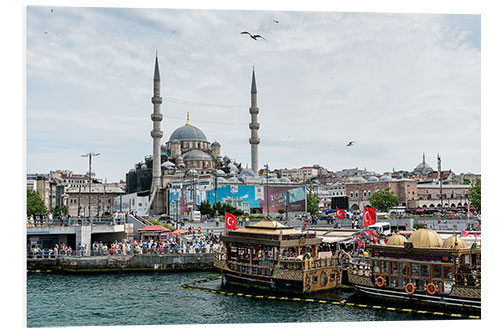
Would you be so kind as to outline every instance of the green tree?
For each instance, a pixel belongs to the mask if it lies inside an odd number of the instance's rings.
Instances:
[[[469,191],[469,196],[471,205],[479,212],[481,212],[481,179],[477,179],[472,186]]]
[[[60,207],[57,203],[53,209],[53,214],[54,216],[63,215],[68,215],[69,210],[67,206],[64,205]]]
[[[47,214],[47,209],[44,202],[38,192],[31,189],[27,189],[27,216],[36,215],[43,215],[43,216]]]
[[[203,201],[197,207],[200,212],[201,215],[206,216],[213,216],[214,211],[213,211],[212,207],[208,201]]]
[[[244,215],[244,213],[243,211],[232,206],[226,203],[225,203],[218,202],[213,205],[213,212],[217,211],[219,215],[224,215],[225,212],[238,216]]]
[[[391,208],[398,205],[400,199],[392,192],[391,192],[389,187],[383,190],[379,190],[372,194],[369,200],[372,207],[380,211],[387,212]]]
[[[316,194],[312,193],[308,193],[307,196],[307,212],[312,215],[312,214],[316,214],[319,210],[319,202],[318,197]]]

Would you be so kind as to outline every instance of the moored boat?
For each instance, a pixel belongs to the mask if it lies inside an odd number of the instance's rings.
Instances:
[[[215,266],[222,271],[225,282],[253,287],[259,287],[288,292],[307,293],[339,287],[342,279],[342,268],[339,264],[338,258],[332,256],[331,252],[319,252],[319,247],[322,239],[314,233],[297,230],[274,221],[262,221],[238,230],[229,230],[227,234],[220,236],[223,243],[222,249],[215,252]]]
[[[468,243],[455,233],[443,241],[440,235],[432,229],[422,228],[414,232],[408,239],[402,235],[398,234],[391,235],[386,244],[368,244],[366,248],[367,257],[357,260],[353,260],[348,271],[348,279],[359,291],[372,295],[438,304],[480,309],[481,303],[481,250],[476,242]]]

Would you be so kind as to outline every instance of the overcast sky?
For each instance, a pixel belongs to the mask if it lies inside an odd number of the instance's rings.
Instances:
[[[412,170],[426,153],[426,162],[437,169],[436,154],[441,154],[443,170],[481,173],[481,15],[404,14],[238,10],[212,10],[85,8],[31,6],[27,10],[27,110],[27,173],[43,173],[57,169],[68,169],[78,173],[86,173],[89,161],[80,156],[89,151],[102,153],[91,164],[99,179],[114,181],[124,179],[127,171],[152,152],[151,101],[155,53],[158,49],[161,79],[163,143],[168,141],[171,133],[186,122],[186,113],[190,112],[190,122],[204,132],[210,142],[217,140],[222,146],[222,154],[250,167],[249,122],[251,69],[255,65],[260,125],[259,168],[268,163],[271,169],[318,164],[330,170],[356,167],[373,171]],[[240,31],[263,35],[267,40],[254,40]],[[348,141],[356,141],[352,147],[345,147]]]

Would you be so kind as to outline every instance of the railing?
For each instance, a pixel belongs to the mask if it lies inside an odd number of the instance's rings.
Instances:
[[[78,257],[101,256],[116,256],[139,255],[157,255],[180,254],[212,253],[215,251],[213,247],[209,246],[198,248],[198,250],[192,247],[188,248],[186,247],[179,247],[178,249],[165,247],[163,250],[158,249],[142,248],[143,247],[136,248],[132,248],[129,250],[103,249],[81,250],[76,250],[72,249],[71,251],[63,250],[54,251],[53,249],[43,249],[35,251],[29,250],[26,252],[27,258],[32,259],[38,258],[39,259],[48,259],[52,258],[56,259],[62,257]]]
[[[46,218],[42,219],[38,219],[26,221],[27,228],[40,227],[65,226],[92,225],[90,224],[113,225],[123,224],[126,222],[126,218],[100,217],[83,218],[73,217],[68,218],[56,219],[50,219]]]

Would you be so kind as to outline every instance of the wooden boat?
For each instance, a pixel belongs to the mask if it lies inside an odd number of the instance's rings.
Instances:
[[[470,308],[480,309],[481,301],[481,251],[477,243],[468,244],[459,236],[455,233],[444,241],[433,229],[421,228],[416,231],[407,239],[399,234],[392,235],[385,244],[371,244],[367,245],[368,258],[352,259],[348,274],[348,281],[360,291],[372,295],[433,303],[443,305],[451,305]]]
[[[222,249],[215,252],[215,266],[222,271],[224,282],[288,292],[307,293],[339,287],[342,279],[342,269],[339,264],[338,258],[332,257],[331,252],[319,252],[318,248],[322,239],[315,234],[293,229],[291,226],[285,226],[275,221],[265,221],[265,220],[238,230],[230,231],[220,237],[223,243]]]

